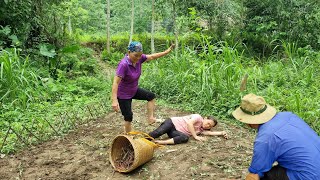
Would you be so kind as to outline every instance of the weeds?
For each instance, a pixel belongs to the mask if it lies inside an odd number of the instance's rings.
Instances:
[[[4,50],[0,51],[0,101],[4,104],[11,104],[16,107],[20,107],[27,108],[27,103],[34,100],[32,89],[37,88],[39,83],[38,78],[34,71],[30,67],[29,57],[23,59],[18,53],[18,49],[12,49],[10,50]]]
[[[316,89],[320,89],[320,83],[315,80],[320,78],[319,65],[319,59],[320,55],[315,53],[311,54],[305,50],[304,54],[310,54],[307,58],[298,56],[297,44],[283,43],[286,57],[281,60],[276,60],[272,56],[263,63],[259,63],[255,60],[243,56],[233,48],[224,43],[211,44],[210,41],[204,40],[202,46],[210,48],[202,52],[200,57],[191,50],[181,52],[181,57],[167,57],[154,63],[148,65],[143,69],[148,73],[144,73],[140,81],[142,86],[153,91],[161,98],[186,110],[204,114],[211,114],[228,119],[233,119],[231,113],[239,104],[241,97],[244,93],[255,93],[265,97],[268,103],[274,106],[280,111],[291,111],[299,115],[319,133],[320,123],[316,121],[314,117],[320,116],[320,112],[318,111],[320,99]],[[246,90],[240,92],[241,79],[246,74],[248,74]]]

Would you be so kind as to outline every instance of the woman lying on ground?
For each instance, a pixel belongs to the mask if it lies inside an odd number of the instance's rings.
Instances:
[[[154,140],[155,143],[166,145],[164,144],[175,144],[186,143],[189,139],[190,136],[199,141],[205,141],[206,137],[199,136],[200,134],[204,135],[217,136],[222,136],[226,139],[228,139],[227,133],[224,131],[210,131],[212,127],[216,126],[218,122],[213,116],[205,117],[204,118],[198,114],[192,114],[187,116],[177,117],[172,117],[164,121],[158,128],[148,134],[152,137],[155,138],[161,137],[160,136],[167,133],[170,139],[162,140]]]

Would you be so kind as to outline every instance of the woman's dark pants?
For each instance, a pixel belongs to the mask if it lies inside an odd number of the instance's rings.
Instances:
[[[157,138],[161,136],[162,135],[168,133],[166,134],[170,137],[168,138],[173,138],[174,142],[174,144],[178,144],[185,143],[188,141],[189,137],[188,135],[179,131],[177,131],[171,119],[167,119],[155,130],[149,133],[150,136],[154,138]]]

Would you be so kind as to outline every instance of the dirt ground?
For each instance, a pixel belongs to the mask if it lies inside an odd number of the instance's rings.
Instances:
[[[221,137],[210,137],[204,142],[195,141],[192,137],[187,144],[166,146],[155,150],[153,159],[129,173],[125,174],[115,172],[109,160],[109,151],[112,141],[116,135],[121,134],[123,121],[120,113],[111,112],[104,117],[79,126],[72,132],[65,136],[26,149],[14,155],[7,155],[0,158],[0,180],[13,179],[111,179],[179,179],[212,179],[216,180],[237,179],[244,179],[252,154],[252,146],[254,135],[244,128],[220,122],[214,130],[226,130],[230,137],[227,141]],[[146,107],[144,103],[134,101],[134,118],[133,125],[134,129],[145,132],[149,132],[159,125],[147,125],[146,120]],[[162,118],[190,114],[189,113],[158,106],[156,112],[158,117]],[[165,134],[162,138],[166,138]]]

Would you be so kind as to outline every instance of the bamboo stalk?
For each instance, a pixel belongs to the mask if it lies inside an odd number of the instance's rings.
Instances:
[[[1,152],[3,147],[4,147],[6,140],[11,129],[11,127],[10,125],[6,133],[4,140],[0,149],[0,153]]]
[[[248,77],[248,73],[247,75],[246,73],[242,80],[240,86],[240,90],[241,92],[245,90],[246,90],[247,81]]]
[[[71,122],[71,124],[74,128],[75,126],[75,121],[73,121],[71,115],[70,117],[67,111],[66,114],[67,118],[68,117],[69,122]]]
[[[11,130],[12,130],[15,135],[16,133],[16,135],[20,141],[27,145],[29,145],[29,143],[27,142],[16,132],[15,131],[12,127]]]
[[[60,135],[53,127],[49,122],[50,121],[48,121],[45,119],[44,119],[48,124],[54,131],[57,135]]]
[[[40,140],[41,142],[40,138],[39,138],[35,135],[34,135],[35,134],[31,132],[28,128],[23,125],[22,126],[25,130],[29,132],[29,134],[33,135],[39,142]]]
[[[92,113],[90,107],[89,109],[89,105],[86,106],[86,107],[88,110],[92,118],[94,118],[94,117]]]

